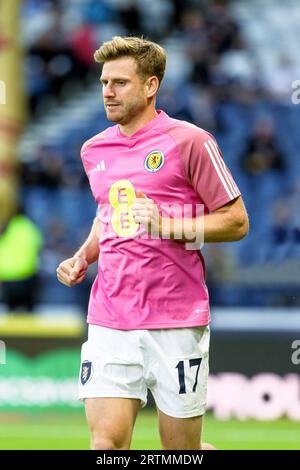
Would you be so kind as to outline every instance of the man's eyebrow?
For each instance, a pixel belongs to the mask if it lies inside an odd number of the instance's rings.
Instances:
[[[120,80],[124,81],[128,81],[130,78],[126,76],[124,77],[123,77],[119,76],[121,77],[116,77],[111,79],[113,82],[116,81]],[[102,77],[101,75],[100,80],[101,81],[107,81],[109,80],[105,77]]]

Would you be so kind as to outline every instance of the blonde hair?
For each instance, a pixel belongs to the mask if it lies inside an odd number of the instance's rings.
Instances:
[[[114,36],[111,41],[104,42],[99,49],[95,51],[94,58],[96,62],[103,63],[127,56],[134,58],[137,65],[137,72],[144,80],[153,75],[158,78],[160,84],[164,76],[166,64],[166,54],[164,50],[160,45],[140,37],[126,37]]]

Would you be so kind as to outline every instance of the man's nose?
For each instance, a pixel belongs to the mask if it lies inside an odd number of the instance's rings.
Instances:
[[[103,90],[103,96],[106,97],[110,97],[115,95],[113,94],[115,94],[113,89],[112,86],[108,85],[106,85]]]

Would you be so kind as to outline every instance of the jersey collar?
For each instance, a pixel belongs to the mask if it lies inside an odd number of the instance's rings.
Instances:
[[[165,112],[161,110],[157,110],[157,115],[143,127],[130,136],[127,136],[122,133],[118,124],[116,127],[118,137],[120,137],[124,139],[136,139],[140,137],[146,133],[150,130],[155,128],[159,126],[161,126],[162,122],[168,117],[166,113]]]

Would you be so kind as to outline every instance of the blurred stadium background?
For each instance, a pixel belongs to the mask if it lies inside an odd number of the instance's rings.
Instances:
[[[214,134],[242,192],[250,216],[251,230],[249,236],[240,243],[206,246],[205,252],[212,309],[211,377],[204,437],[222,449],[300,449],[300,352],[300,263],[300,171],[300,109],[299,105],[300,69],[300,3],[296,0],[235,0],[229,1],[186,0],[0,0],[0,341],[0,449],[83,449],[89,446],[83,406],[75,400],[80,346],[86,335],[85,314],[89,290],[96,271],[91,267],[88,279],[80,286],[68,290],[56,281],[55,270],[60,261],[72,255],[87,235],[96,210],[78,154],[82,143],[108,125],[102,108],[98,69],[93,63],[93,52],[101,42],[117,34],[138,34],[160,42],[168,52],[168,69],[159,98],[159,106],[174,117],[190,121]],[[159,449],[154,410],[150,404],[138,419],[133,446],[140,449]]]

